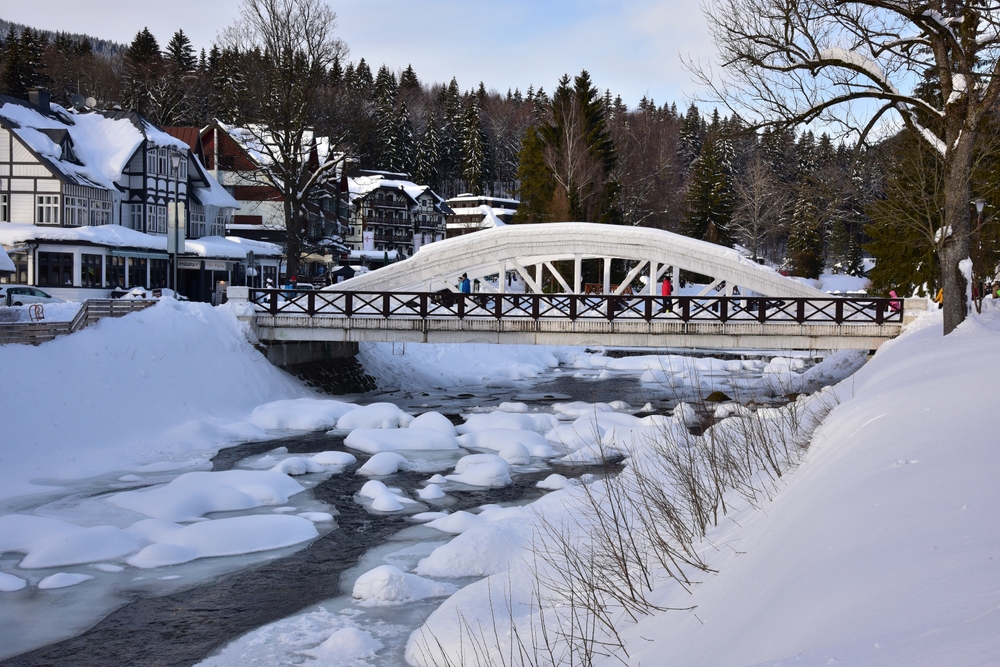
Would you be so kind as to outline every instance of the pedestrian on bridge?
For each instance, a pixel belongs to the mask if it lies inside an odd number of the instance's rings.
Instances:
[[[665,297],[662,307],[660,312],[672,311],[672,288],[672,284],[669,278],[664,277],[661,287],[661,296]]]
[[[463,273],[459,280],[459,291],[464,294],[471,293],[471,282],[466,274]]]

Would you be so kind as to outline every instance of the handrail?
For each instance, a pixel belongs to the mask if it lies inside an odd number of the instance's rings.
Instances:
[[[351,318],[457,319],[534,320],[682,322],[817,324],[886,324],[903,322],[903,301],[898,299],[873,297],[842,297],[816,298],[786,297],[607,295],[420,292],[385,292],[267,289],[249,288],[248,298],[260,311],[275,315],[329,316]]]

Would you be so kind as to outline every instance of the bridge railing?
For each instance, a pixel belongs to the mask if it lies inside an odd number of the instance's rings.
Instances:
[[[578,295],[572,294],[468,294],[444,292],[361,292],[272,289],[249,289],[249,299],[259,311],[277,315],[428,319],[567,320],[722,322],[871,324],[902,323],[904,303],[901,299],[865,297],[796,298],[725,296]]]

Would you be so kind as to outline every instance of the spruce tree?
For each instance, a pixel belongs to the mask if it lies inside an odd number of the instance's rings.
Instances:
[[[440,138],[436,116],[432,113],[427,120],[424,132],[419,141],[416,153],[414,172],[414,176],[418,183],[427,185],[436,190],[438,185],[440,156],[439,151]]]
[[[196,67],[197,63],[193,48],[189,39],[180,28],[172,37],[167,46],[165,55],[172,64],[175,72],[188,72],[193,71]]]
[[[824,264],[823,255],[823,243],[819,230],[818,210],[814,203],[805,197],[800,197],[795,206],[792,227],[788,242],[787,255],[792,274],[811,279],[817,279],[822,272]]]
[[[405,102],[400,102],[396,122],[396,134],[397,138],[396,157],[397,170],[410,174],[414,172],[415,154],[416,150],[413,126],[407,106]]]
[[[700,153],[694,162],[687,198],[688,213],[686,234],[697,239],[728,246],[732,246],[735,240],[732,229],[735,199],[731,173],[727,163],[723,138],[715,134],[710,134],[701,148]]]
[[[467,107],[463,119],[462,135],[463,135],[461,155],[461,178],[465,181],[470,192],[477,194],[481,194],[484,177],[486,157],[485,152],[485,141],[480,121],[478,104],[473,100]]]
[[[408,65],[406,69],[401,73],[399,81],[399,89],[408,91],[415,90],[419,90],[421,86],[417,76],[411,65]]]
[[[526,131],[521,144],[521,149],[518,155],[518,168],[517,175],[520,182],[520,204],[514,218],[514,223],[533,223],[548,222],[552,220],[550,209],[556,186],[555,176],[545,161],[545,143],[538,131],[533,127],[529,127]]]

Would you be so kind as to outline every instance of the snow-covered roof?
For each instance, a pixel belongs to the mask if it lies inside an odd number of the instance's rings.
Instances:
[[[193,160],[204,181],[210,184],[208,188],[193,187],[193,196],[198,202],[204,206],[215,206],[221,208],[227,207],[237,209],[241,208],[239,202],[214,178],[206,171],[197,156],[193,156]]]
[[[0,122],[52,169],[55,175],[70,184],[103,188],[112,190],[129,160],[145,139],[149,146],[167,147],[188,151],[187,144],[158,129],[134,112],[72,113],[57,104],[50,105],[50,113],[45,114],[23,100],[3,95],[0,99]]]
[[[217,119],[215,121],[224,132],[245,151],[248,157],[258,165],[266,166],[272,163],[271,155],[277,152],[277,144],[268,128],[261,125],[250,125],[243,127],[225,124]],[[316,150],[318,160],[322,163],[333,161],[342,161],[343,153],[335,151],[332,143],[329,137],[316,135],[312,130],[307,129],[302,132],[302,147],[303,154]]]
[[[498,210],[486,205],[481,205],[476,207],[463,209],[455,212],[464,215],[482,214],[482,220],[477,223],[461,222],[451,222],[446,226],[450,229],[455,229],[468,228],[472,225],[476,225],[477,229],[485,229],[506,226],[507,223],[503,222],[497,215]],[[498,209],[502,212],[504,209]]]
[[[497,204],[513,204],[515,210],[521,201],[514,199],[504,198],[485,195],[477,195],[469,193],[463,193],[447,200],[448,204],[454,207],[457,204],[468,204],[473,207],[479,200],[487,201],[494,205]]]
[[[429,186],[416,184],[408,180],[394,179],[379,175],[365,175],[348,179],[349,194],[352,202],[357,199],[363,197],[380,188],[385,188],[404,192],[415,204],[421,195],[428,193],[434,198],[435,205],[440,205],[446,200],[435,192]]]
[[[156,236],[136,231],[117,225],[92,226],[67,228],[59,227],[41,227],[24,223],[0,223],[0,245],[10,246],[33,241],[52,241],[86,243],[112,248],[133,249],[166,252],[167,241],[166,236]],[[235,237],[203,237],[198,239],[185,239],[185,254],[212,258],[243,259],[251,249],[257,256],[282,256],[282,249],[274,244]]]
[[[382,260],[387,257],[389,261],[396,261],[398,258],[398,254],[396,250],[383,251],[367,250],[350,250],[350,260]]]
[[[13,273],[16,269],[14,264],[3,247],[0,247],[0,272],[7,273]]]

